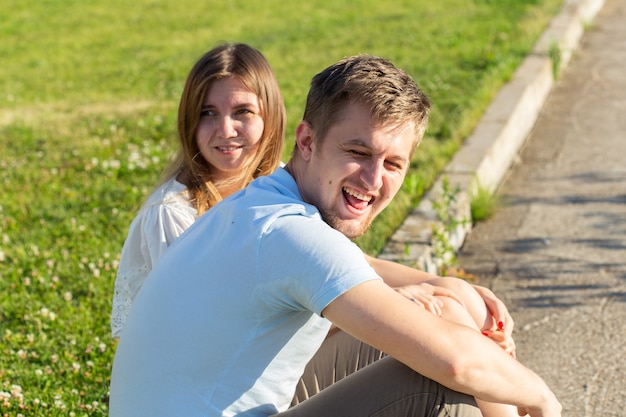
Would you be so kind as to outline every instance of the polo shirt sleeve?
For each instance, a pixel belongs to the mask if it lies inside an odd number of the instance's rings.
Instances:
[[[335,299],[357,285],[370,280],[381,279],[367,262],[361,249],[344,235],[331,227],[319,218],[299,215],[290,215],[277,218],[261,237],[259,244],[259,278],[263,289],[262,294],[266,301],[278,307],[299,310],[309,310],[321,316],[321,312]]]

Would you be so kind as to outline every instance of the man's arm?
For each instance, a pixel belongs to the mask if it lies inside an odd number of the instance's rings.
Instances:
[[[368,263],[387,284],[391,287],[399,287],[424,282],[438,277],[439,276],[407,266],[400,263],[385,260],[364,254],[365,257]]]
[[[470,328],[441,319],[414,304],[380,281],[368,281],[353,288],[329,304],[323,312],[324,316],[346,332],[379,349],[407,365],[417,372],[450,388],[487,401],[514,404],[534,417],[560,417],[560,403],[541,378],[508,355],[493,342]]]
[[[439,278],[439,276],[429,273],[395,262],[379,259],[365,254],[366,260],[391,288],[398,288],[418,284]],[[500,330],[504,331],[507,338],[511,337],[514,324],[513,320],[504,303],[496,297],[494,293],[488,289],[477,285],[471,285],[483,300],[487,308],[493,317]],[[444,294],[436,294],[438,295],[451,296]]]

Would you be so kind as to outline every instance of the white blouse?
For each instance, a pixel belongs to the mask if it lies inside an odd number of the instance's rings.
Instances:
[[[156,189],[146,201],[129,227],[129,231],[121,253],[121,257],[114,287],[114,291],[111,320],[112,337],[120,337],[126,319],[134,299],[149,273],[166,248],[190,226],[197,220],[197,211],[188,200],[186,186],[172,178]]]

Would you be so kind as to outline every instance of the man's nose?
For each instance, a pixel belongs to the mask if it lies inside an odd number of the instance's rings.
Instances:
[[[371,159],[362,167],[361,172],[361,180],[367,185],[370,190],[376,190],[382,187],[383,182],[384,168],[384,161],[377,159]]]

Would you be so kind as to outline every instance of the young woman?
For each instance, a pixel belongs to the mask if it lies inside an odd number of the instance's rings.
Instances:
[[[176,158],[164,172],[163,181],[146,201],[131,224],[122,252],[114,289],[111,325],[113,337],[120,337],[128,312],[137,293],[154,265],[166,248],[190,226],[198,217],[224,198],[249,184],[254,178],[271,173],[279,166],[282,152],[286,116],[282,97],[277,80],[267,60],[259,51],[245,44],[224,44],[209,51],[197,61],[187,78],[179,105],[178,118],[179,149]]]

